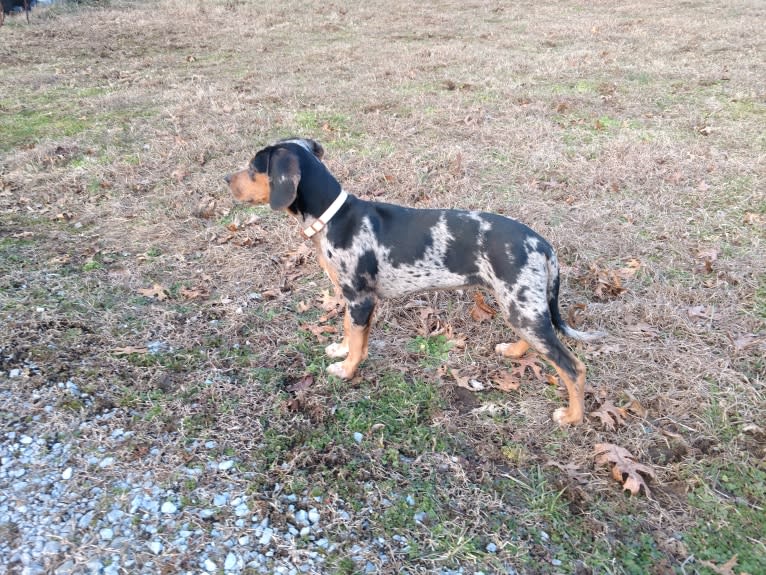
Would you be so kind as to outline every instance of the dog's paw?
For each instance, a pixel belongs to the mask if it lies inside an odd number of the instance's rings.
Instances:
[[[495,346],[495,353],[504,357],[513,359],[517,359],[523,356],[529,348],[529,344],[522,340],[520,340],[514,343],[500,343]]]
[[[513,344],[505,343],[500,343],[495,346],[495,353],[498,355],[505,356],[507,351],[512,345]]]
[[[326,370],[328,374],[335,376],[342,379],[350,379],[354,373],[348,374],[342,362],[337,362],[328,366]]]
[[[325,348],[325,352],[328,357],[335,358],[341,358],[346,357],[349,351],[348,344],[346,343],[334,343],[329,345]]]
[[[568,408],[559,408],[554,411],[553,415],[553,419],[559,426],[564,427],[568,426],[579,425],[583,420],[582,416],[579,417],[573,416]]]

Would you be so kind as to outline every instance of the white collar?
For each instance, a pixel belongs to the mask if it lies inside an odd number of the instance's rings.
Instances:
[[[337,197],[324,213],[309,226],[303,230],[303,234],[308,238],[322,230],[331,219],[339,210],[349,195],[342,189],[340,193]]]

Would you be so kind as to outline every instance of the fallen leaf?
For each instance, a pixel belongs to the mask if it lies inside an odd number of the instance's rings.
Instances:
[[[304,313],[311,309],[311,305],[305,301],[301,299],[296,306],[296,310],[300,313]]]
[[[148,353],[148,347],[142,347],[127,346],[123,347],[112,348],[111,352],[118,356],[128,355],[133,354],[144,354]]]
[[[255,244],[258,240],[251,237],[240,235],[235,235],[232,239],[232,244],[241,247],[248,247]]]
[[[607,355],[615,353],[619,353],[623,351],[623,347],[618,344],[610,344],[612,343],[602,345],[597,348],[588,351],[587,354],[590,357],[597,357],[603,355]]]
[[[751,347],[759,345],[766,342],[766,336],[759,335],[750,333],[752,334],[742,334],[735,337],[729,336],[736,351],[743,351]]]
[[[287,391],[294,392],[299,392],[307,390],[314,382],[314,376],[311,374],[305,374],[302,378],[290,385],[286,387]]]
[[[181,166],[180,166],[171,172],[171,176],[179,183],[189,176],[188,170]]]
[[[469,370],[460,370],[450,369],[450,374],[456,382],[458,386],[474,392],[484,390],[484,384],[479,381],[471,374]]]
[[[496,310],[486,303],[482,294],[482,293],[478,291],[474,293],[473,298],[475,303],[470,312],[471,318],[478,322],[481,322],[492,319],[497,314],[497,310]]]
[[[421,308],[418,314],[420,319],[421,324],[417,331],[418,335],[427,337],[439,335],[443,332],[443,328],[439,319],[437,310],[429,306]]]
[[[280,257],[285,266],[286,270],[292,269],[302,265],[306,262],[307,258],[311,253],[311,248],[305,243],[299,245],[296,249],[288,252]]]
[[[648,414],[648,410],[635,398],[628,392],[629,402],[623,409],[625,411],[631,412],[641,419],[645,418]]]
[[[737,575],[734,570],[738,557],[736,553],[729,560],[724,563],[720,565],[716,565],[711,562],[703,560],[699,562],[700,564],[709,568],[713,571],[718,575]],[[745,575],[743,572],[738,575]]]
[[[638,494],[643,487],[646,497],[650,497],[650,491],[643,476],[653,480],[657,476],[652,468],[637,461],[635,457],[626,449],[615,444],[601,443],[594,446],[594,457],[597,464],[611,465],[611,473],[613,478],[623,484],[623,489],[629,491],[633,495]]]
[[[196,288],[181,288],[180,293],[186,300],[191,300],[208,297],[209,293],[205,288],[200,287]]]
[[[579,282],[590,286],[596,298],[601,299],[607,299],[617,297],[627,290],[622,285],[623,277],[620,270],[607,269],[600,266],[599,264],[594,263],[589,266],[588,270],[577,278]]]
[[[459,349],[464,349],[466,344],[466,335],[462,333],[454,334],[454,328],[450,325],[446,325],[444,329],[444,334],[447,339],[448,343],[451,344],[452,348]]]
[[[577,464],[573,463],[562,464],[556,461],[548,460],[544,465],[547,467],[554,467],[566,473],[569,478],[583,485],[589,483],[589,481],[586,473],[582,472]]]
[[[644,334],[650,337],[654,338],[659,336],[659,329],[649,324],[642,322],[640,322],[626,327],[627,331]]]
[[[312,334],[316,336],[319,343],[323,343],[328,340],[323,334],[332,334],[337,333],[337,329],[333,326],[327,325],[315,325],[305,324],[300,326],[301,329],[311,332]]]
[[[752,212],[746,212],[743,218],[743,223],[748,224],[746,225],[761,226],[766,223],[766,216],[763,214]]]
[[[508,371],[502,370],[492,375],[491,378],[492,383],[499,389],[504,392],[516,391],[521,386],[521,381]]]
[[[580,322],[579,318],[582,314],[588,307],[584,304],[575,304],[569,306],[567,317],[567,324],[572,327],[576,328]]]
[[[339,294],[331,294],[329,290],[324,290],[321,295],[322,300],[321,304],[321,308],[325,311],[334,311],[339,307],[342,309],[345,305],[345,300],[343,296]]]
[[[700,250],[697,254],[697,259],[701,261],[705,273],[713,273],[713,263],[717,260],[718,254],[717,249],[713,248],[708,248],[710,249]]]
[[[142,288],[137,290],[138,293],[146,297],[158,299],[156,300],[160,301],[165,301],[168,297],[168,291],[161,285],[156,283],[150,288]]]
[[[641,261],[635,258],[630,258],[626,263],[626,265],[618,270],[618,274],[624,279],[628,279],[634,276],[639,269],[640,269],[642,265]]]
[[[285,405],[288,410],[292,412],[297,412],[302,410],[302,403],[300,398],[296,397],[291,398],[285,402]]]
[[[538,363],[539,357],[536,353],[532,352],[520,358],[511,359],[512,363],[518,364],[511,368],[510,373],[511,376],[516,376],[519,380],[523,378],[528,369],[531,371],[535,379],[539,381],[546,381],[546,377],[542,374],[542,366]]]
[[[616,427],[624,424],[624,418],[626,414],[625,409],[615,406],[610,400],[606,400],[598,409],[588,414],[592,417],[595,417],[599,419],[603,427],[609,431],[614,431]]]

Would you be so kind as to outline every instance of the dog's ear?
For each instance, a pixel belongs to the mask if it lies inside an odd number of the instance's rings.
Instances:
[[[304,140],[309,144],[314,155],[320,160],[322,160],[324,155],[324,150],[322,146],[316,141],[311,139]]]
[[[297,196],[297,189],[301,176],[299,159],[295,153],[286,148],[277,148],[271,154],[269,161],[270,194],[269,199],[270,207],[274,210],[281,210],[289,207],[295,200]]]

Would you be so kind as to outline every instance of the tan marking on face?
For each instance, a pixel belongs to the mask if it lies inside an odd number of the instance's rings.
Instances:
[[[231,190],[235,198],[239,201],[259,205],[269,203],[270,193],[270,185],[268,175],[263,173],[256,173],[252,179],[248,170],[243,170],[232,175],[229,184]]]

